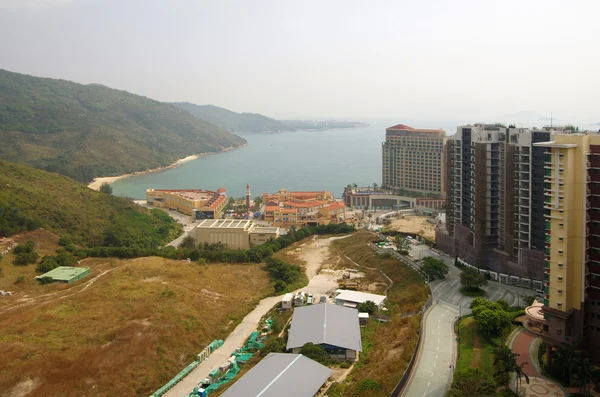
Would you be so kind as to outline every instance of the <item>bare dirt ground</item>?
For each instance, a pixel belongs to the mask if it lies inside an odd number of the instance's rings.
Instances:
[[[412,233],[420,235],[428,239],[434,240],[435,236],[434,224],[427,222],[427,217],[423,216],[413,215],[406,215],[401,219],[393,219],[391,225],[385,229],[398,231],[408,233]]]

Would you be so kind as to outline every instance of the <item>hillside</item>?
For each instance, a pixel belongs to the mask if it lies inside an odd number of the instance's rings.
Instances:
[[[162,245],[181,233],[181,227],[163,211],[157,210],[149,211],[132,203],[127,200],[91,190],[84,185],[64,176],[0,160],[0,237],[42,227],[61,236],[69,236],[77,243],[85,245],[114,245],[134,247],[150,247]]]
[[[225,338],[260,299],[273,291],[268,275],[259,265],[239,264],[213,264],[207,266],[153,257],[128,260],[102,259],[84,259],[80,265],[91,268],[91,275],[73,284],[56,283],[42,286],[34,280],[34,267],[12,266],[10,254],[0,261],[5,273],[0,280],[0,289],[14,292],[12,297],[0,299],[0,368],[0,396],[88,396],[95,397],[118,396],[148,396],[188,365],[204,347],[214,340]],[[20,276],[24,281],[13,284]]]
[[[226,109],[211,105],[197,105],[186,102],[182,102],[173,104],[179,107],[197,117],[213,124],[230,132],[253,132],[280,131],[286,129],[282,122],[256,113],[237,113]]]
[[[29,76],[0,69],[0,159],[12,161],[63,174],[86,183],[99,176],[111,176],[166,166],[188,155],[218,151],[244,144],[245,140],[205,121],[201,120],[178,107],[97,84],[83,85],[67,81]]]

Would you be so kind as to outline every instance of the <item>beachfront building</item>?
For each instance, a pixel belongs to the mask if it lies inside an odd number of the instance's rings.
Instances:
[[[322,225],[332,223],[340,223],[345,221],[346,207],[343,202],[337,201],[329,191],[311,192],[292,192],[282,189],[277,193],[270,195],[267,193],[263,193],[263,203],[265,203],[264,216],[264,220],[276,226],[287,227],[295,226],[297,227]]]
[[[544,227],[544,263],[543,338],[550,352],[553,346],[572,346],[582,340],[596,365],[600,364],[600,135],[596,134],[555,135],[554,140],[535,144],[544,150]]]
[[[147,203],[156,207],[171,210],[175,210],[184,214],[192,216],[196,219],[219,219],[223,210],[227,203],[226,191],[223,187],[215,191],[197,189],[177,190],[169,190],[147,189],[146,194]]]
[[[294,310],[286,348],[295,354],[299,353],[303,346],[308,342],[322,346],[332,359],[355,361],[358,357],[358,352],[362,351],[362,346],[358,313],[356,309],[326,303],[299,307]]]
[[[194,237],[196,244],[207,243],[211,244],[220,243],[227,245],[230,249],[249,249],[251,246],[263,244],[271,239],[275,239],[279,237],[280,231],[278,227],[261,227],[256,225],[252,220],[222,219],[207,219],[199,222],[198,224],[190,234]]]
[[[357,187],[350,185],[344,188],[343,199],[346,206],[350,208],[363,209],[372,209],[395,210],[402,209],[420,209],[418,208],[440,210],[446,207],[446,198],[417,197],[401,196],[396,194],[391,190],[378,187]]]
[[[382,146],[382,187],[397,191],[399,195],[408,196],[437,197],[442,198],[444,193],[444,155],[445,131],[437,129],[417,129],[401,124],[386,129],[386,140]]]

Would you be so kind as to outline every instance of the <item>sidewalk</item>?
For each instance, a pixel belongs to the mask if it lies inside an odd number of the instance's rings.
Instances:
[[[562,397],[570,395],[561,386],[555,382],[545,378],[544,379],[533,364],[538,357],[531,357],[531,344],[539,337],[525,329],[521,329],[517,334],[509,347],[518,355],[517,360],[518,364],[524,364],[523,371],[529,378],[529,385],[522,378],[521,389],[525,391],[524,397],[540,397],[547,396]]]

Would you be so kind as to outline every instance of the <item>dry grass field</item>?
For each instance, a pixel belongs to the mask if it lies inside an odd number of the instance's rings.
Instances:
[[[152,257],[127,260],[105,259],[85,259],[81,265],[92,268],[91,275],[71,285],[61,284],[39,285],[33,280],[35,265],[20,267],[12,266],[10,253],[1,262],[4,276],[0,278],[0,289],[13,291],[15,295],[9,298],[0,298],[0,369],[0,397],[18,397],[30,395],[57,396],[147,396],[171,378],[193,359],[212,340],[226,337],[261,298],[272,292],[272,285],[266,272],[257,265],[235,265],[221,264],[201,265]],[[40,254],[53,252],[52,243],[47,241],[49,252],[40,243]],[[13,284],[20,275],[25,276],[25,281]]]
[[[417,234],[430,240],[435,240],[435,226],[431,223],[427,222],[428,217],[416,215],[406,215],[401,219],[392,219],[392,224],[384,228],[386,230],[390,230],[408,233]]]

